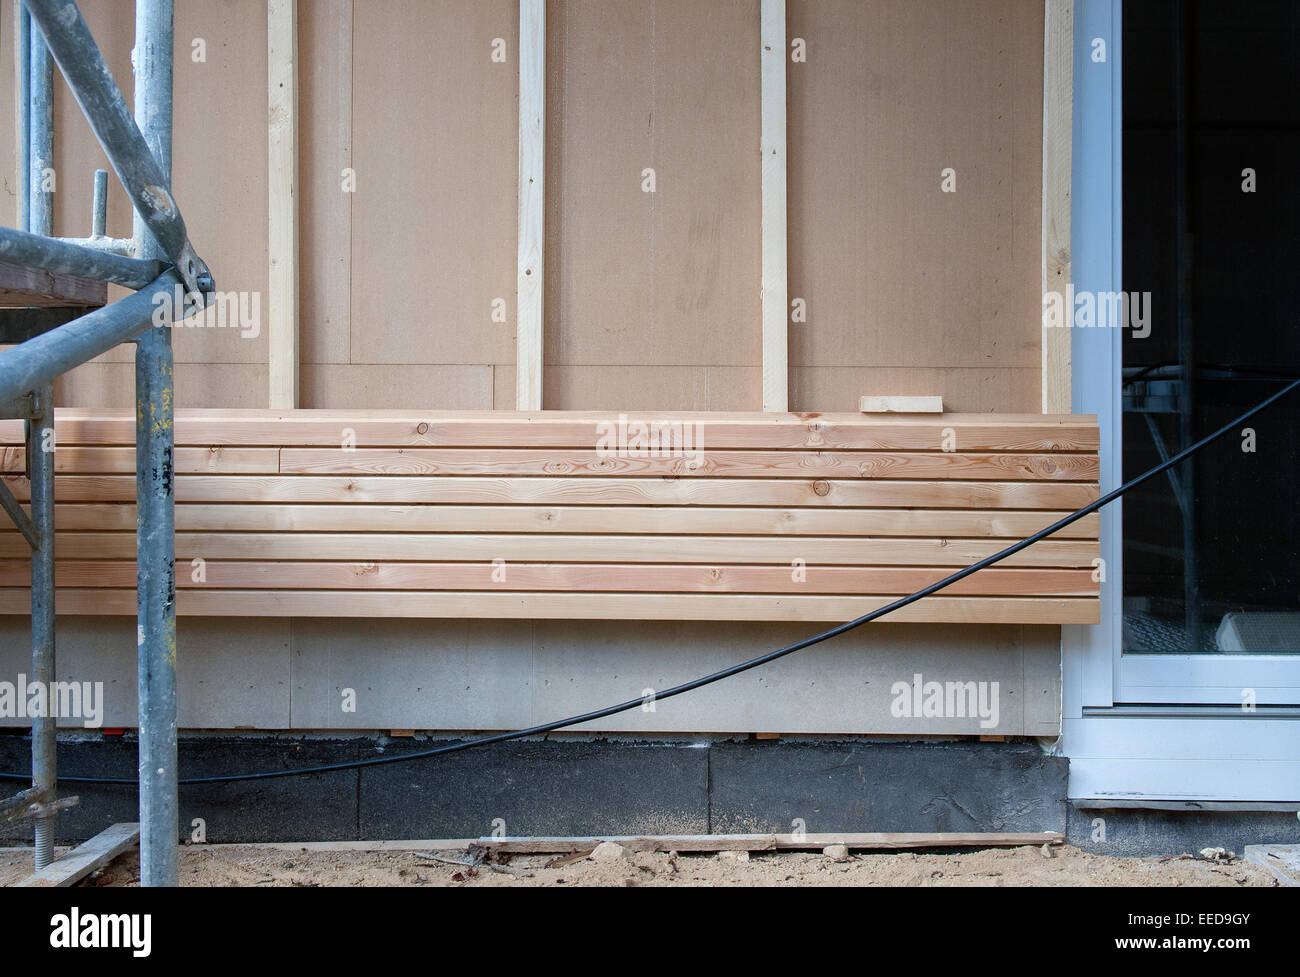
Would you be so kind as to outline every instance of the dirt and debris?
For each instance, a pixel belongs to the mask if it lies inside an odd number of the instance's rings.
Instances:
[[[1276,886],[1278,881],[1266,869],[1239,861],[1230,855],[1127,858],[1089,854],[1071,846],[1054,847],[1049,859],[1039,847],[953,852],[851,852],[841,859],[840,852],[726,852],[717,854],[611,851],[597,859],[593,850],[568,854],[498,855],[475,846],[473,851],[321,851],[282,846],[195,846],[180,849],[180,881],[182,886],[674,886],[1152,886],[1175,887],[1220,886]],[[131,886],[139,884],[138,854],[129,852],[81,883],[90,886]],[[24,879],[31,869],[31,852],[11,848],[0,853],[0,884],[9,885]]]

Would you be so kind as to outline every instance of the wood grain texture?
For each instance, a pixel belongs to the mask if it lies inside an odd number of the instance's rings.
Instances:
[[[18,883],[16,887],[70,887],[96,869],[105,865],[123,852],[137,845],[140,833],[138,823],[116,823],[101,832]]]
[[[298,67],[297,0],[268,0],[268,151],[269,251],[268,339],[269,407],[288,410],[298,407],[299,383],[299,329],[298,138],[297,73]]]
[[[847,621],[885,606],[888,597],[790,596],[711,594],[542,593],[250,590],[180,590],[176,596],[179,615],[226,617],[358,617],[467,618],[593,620],[770,621],[815,622]],[[1096,624],[1099,619],[1098,601],[1092,598],[1036,598],[936,597],[903,608],[889,617],[890,621],[980,624]],[[60,612],[71,614],[135,615],[135,590],[59,590]],[[0,614],[22,614],[31,602],[25,589],[0,589]]]
[[[7,261],[0,261],[0,308],[14,308],[44,306],[104,306],[107,300],[107,286],[102,282],[66,274],[49,272],[41,269],[18,265]]]
[[[181,447],[174,449],[173,458],[174,472],[178,474],[233,474],[276,473],[280,471],[279,448],[212,446],[208,447]],[[55,473],[135,474],[135,448],[64,446],[55,451]],[[0,449],[0,469],[6,476],[25,472],[26,461],[24,448],[8,446]]]
[[[1046,482],[909,481],[900,479],[749,479],[650,477],[547,477],[373,476],[217,476],[181,474],[175,479],[176,502],[273,503],[432,503],[546,505],[655,505],[750,506],[999,509],[1076,509],[1100,497],[1095,482]],[[134,501],[135,481],[131,476],[67,474],[56,480],[56,501]],[[26,501],[29,490],[25,480],[15,476],[7,481],[16,498]]]
[[[378,560],[429,561],[433,560],[526,562],[749,563],[817,566],[824,565],[897,565],[960,568],[995,553],[1013,541],[927,538],[684,536],[645,536],[394,533],[181,533],[175,536],[176,560]],[[135,556],[134,533],[92,532],[59,533],[56,543],[56,560],[126,559]],[[1003,562],[1010,567],[1080,568],[1090,566],[1098,548],[1093,540],[1040,541]],[[0,557],[19,558],[25,543],[17,533],[0,534]]]
[[[293,561],[206,560],[201,568],[177,574],[178,588],[365,590],[443,590],[797,594],[906,595],[942,579],[946,571],[928,568],[817,566],[796,574],[789,565],[711,565],[517,562],[504,565],[489,562]],[[1097,596],[1098,588],[1090,569],[986,569],[945,589],[951,596]],[[63,560],[57,568],[56,586],[82,588],[130,588],[137,580],[134,560]],[[22,587],[30,577],[30,566],[23,560],[0,560],[0,587]]]
[[[788,349],[787,210],[786,0],[761,0],[760,19],[761,97],[761,132],[760,145],[762,176],[762,267],[761,271],[763,410],[773,412],[788,411],[789,395]]]
[[[180,613],[215,615],[454,617],[817,621],[848,619],[942,579],[1098,498],[1096,430],[1091,418],[940,415],[933,419],[773,414],[690,415],[673,418],[703,438],[659,452],[623,441],[633,422],[617,415],[513,412],[457,415],[330,411],[214,411],[179,416],[175,468],[177,586]],[[134,613],[134,425],[124,412],[63,411],[56,417],[57,579],[63,613]],[[1020,623],[1082,623],[1096,619],[1099,518],[1095,514],[904,612],[906,620]],[[0,533],[0,609],[17,603],[28,579],[26,542],[12,529]],[[29,498],[19,425],[0,424],[0,469],[16,499]],[[954,440],[988,444],[988,450],[942,450]],[[1006,445],[1045,444],[1046,450],[1012,451]],[[712,436],[733,447],[710,447]]]
[[[863,395],[859,402],[859,410],[864,413],[943,413],[942,396],[897,396]]]
[[[542,410],[545,297],[544,293],[545,265],[546,49],[546,0],[519,0],[518,262],[516,354],[517,358],[516,407],[521,410]]]
[[[522,449],[283,449],[281,453],[281,473],[302,474],[415,475],[520,475],[593,476],[602,475],[785,478],[810,476],[826,478],[997,479],[1012,481],[1097,481],[1099,469],[1095,455],[1006,455],[924,452],[913,453],[701,450],[690,457],[617,457],[602,451]]]
[[[913,536],[984,537],[1013,540],[1030,535],[1068,514],[1060,511],[907,510],[842,508],[523,506],[501,505],[317,505],[179,504],[174,508],[177,531],[284,532],[427,532],[673,534],[711,533],[732,535]],[[71,503],[57,506],[56,523],[61,530],[135,530],[135,509],[130,503]],[[1094,513],[1063,529],[1055,539],[1097,539],[1101,517]]]
[[[1071,408],[1071,374],[1072,310],[1066,300],[1071,277],[1071,209],[1073,62],[1073,0],[1045,0],[1042,185],[1042,291],[1045,302],[1050,292],[1058,295],[1067,314],[1066,327],[1043,327],[1042,332],[1042,409],[1044,413],[1068,412]]]
[[[954,451],[997,451],[1097,452],[1099,436],[1095,415],[944,414],[922,419],[894,416],[868,417],[855,413],[768,414],[729,412],[685,412],[614,414],[608,412],[424,411],[333,409],[289,411],[224,409],[176,411],[176,445],[253,445],[339,447],[348,439],[358,447],[594,447],[603,433],[622,423],[690,424],[698,427],[700,443],[711,449],[742,448],[909,451],[941,451],[947,430],[952,432]],[[132,409],[68,408],[56,410],[56,434],[59,445],[133,445],[135,422]],[[22,444],[22,422],[0,419],[0,444]]]

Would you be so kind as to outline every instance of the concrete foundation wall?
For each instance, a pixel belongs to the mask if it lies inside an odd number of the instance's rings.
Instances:
[[[178,622],[178,722],[182,728],[290,730],[470,730],[523,728],[666,688],[813,634],[812,625],[537,621],[180,618]],[[671,700],[604,720],[602,731],[707,733],[958,734],[1057,736],[1060,712],[1059,628],[1050,626],[982,626],[878,624],[795,654],[784,660]],[[69,618],[58,619],[57,671],[61,680],[104,683],[103,726],[136,726],[135,621],[129,618]],[[895,682],[912,683],[918,673],[924,683],[985,683],[985,714],[952,715],[945,698],[942,714],[896,715],[914,711],[915,697],[894,692]],[[28,618],[0,617],[0,682],[29,671]],[[346,689],[355,690],[355,711],[344,711]],[[27,719],[7,716],[0,725],[26,726]]]

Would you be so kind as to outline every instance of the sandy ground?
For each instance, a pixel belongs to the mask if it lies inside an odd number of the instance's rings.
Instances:
[[[820,853],[772,852],[679,855],[645,852],[598,862],[586,856],[515,855],[504,864],[452,865],[429,856],[468,861],[466,852],[408,852],[308,851],[292,847],[192,846],[180,851],[180,881],[183,886],[924,886],[1273,886],[1277,882],[1267,870],[1235,860],[1214,862],[1188,856],[1145,859],[1092,855],[1067,846],[1054,848],[1049,858],[1038,848],[990,849],[959,853],[859,853],[840,863]],[[81,883],[93,886],[138,886],[138,855],[131,851]],[[30,852],[9,849],[0,851],[0,886],[20,881],[31,869]]]

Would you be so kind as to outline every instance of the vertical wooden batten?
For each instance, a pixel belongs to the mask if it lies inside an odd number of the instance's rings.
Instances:
[[[297,108],[297,0],[268,0],[268,68],[269,254],[268,343],[269,407],[277,409],[295,409],[299,404],[299,336],[298,291],[299,280]]]
[[[516,407],[521,410],[541,410],[542,404],[544,337],[544,224],[546,33],[545,0],[519,0],[519,17],[518,273],[517,278],[517,364]]]
[[[1044,301],[1050,293],[1059,293],[1065,313],[1063,328],[1042,328],[1042,412],[1047,413],[1071,413],[1071,368],[1072,310],[1068,301],[1071,276],[1071,209],[1073,62],[1073,0],[1045,0],[1043,103],[1042,208],[1042,292]]]
[[[761,130],[762,188],[761,231],[762,247],[761,290],[763,411],[788,411],[788,363],[787,196],[786,0],[762,0],[760,36],[761,48]]]

